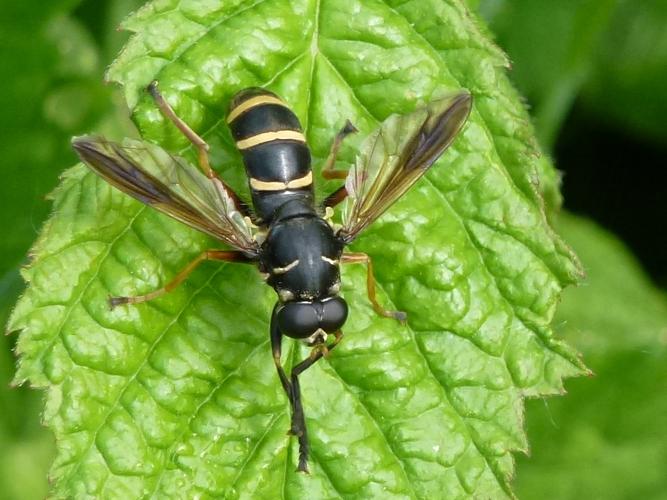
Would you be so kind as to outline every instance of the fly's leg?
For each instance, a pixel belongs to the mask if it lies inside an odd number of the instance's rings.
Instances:
[[[199,255],[175,276],[171,281],[161,288],[144,295],[125,297],[109,297],[109,303],[112,308],[125,304],[134,304],[148,301],[165,294],[171,291],[184,281],[196,268],[201,263],[208,260],[215,260],[242,263],[253,263],[254,261],[239,251],[210,250],[206,250]]]
[[[334,179],[343,179],[347,177],[347,171],[335,170],[335,163],[338,152],[343,141],[349,135],[358,131],[348,119],[342,128],[336,135],[330,149],[330,152],[321,171],[321,174],[324,178],[329,180]]]
[[[299,459],[297,471],[302,472],[308,472],[307,466],[309,450],[309,443],[303,408],[301,399],[300,386],[298,376],[333,349],[337,346],[343,336],[342,330],[335,333],[335,340],[327,346],[323,345],[318,345],[313,348],[308,358],[293,367],[291,372],[292,394],[292,407],[293,411],[292,422],[290,433],[298,437],[299,445]]]
[[[234,202],[238,211],[245,216],[251,216],[248,208],[242,201],[232,188],[221,180],[213,169],[211,168],[208,155],[209,145],[177,115],[173,109],[161,94],[158,88],[158,82],[155,80],[148,85],[147,89],[158,107],[166,118],[170,120],[192,144],[197,149],[199,165],[205,175],[215,183],[220,183],[227,194]]]
[[[170,105],[164,98],[158,89],[158,82],[155,80],[148,85],[148,91],[163,114],[167,118],[183,133],[198,151],[199,164],[206,176],[210,178],[218,177],[210,166],[208,155],[209,145],[178,116]]]
[[[321,175],[326,179],[344,179],[348,176],[348,171],[338,170],[334,169],[337,154],[344,139],[349,135],[358,131],[348,119],[344,126],[336,135],[332,144],[329,154],[321,171]],[[336,206],[346,198],[348,194],[345,185],[343,185],[324,199],[322,203],[323,208]]]
[[[358,131],[348,119],[344,126],[336,135],[332,144],[329,154],[321,171],[321,175],[326,179],[344,179],[348,176],[348,171],[338,170],[334,169],[337,154],[344,139],[349,135]],[[334,207],[345,199],[348,195],[345,184],[328,196],[322,203],[322,207]]]
[[[308,460],[309,444],[299,385],[298,375],[308,368],[335,347],[340,341],[343,335],[341,331],[335,332],[335,341],[327,346],[323,345],[315,346],[308,358],[298,364],[292,369],[290,382],[281,363],[281,343],[282,337],[277,320],[277,304],[273,311],[271,319],[270,334],[273,358],[282,386],[288,397],[292,413],[289,434],[297,436],[299,444],[299,461],[297,470],[301,472],[308,472],[307,462]]]
[[[407,313],[400,311],[392,311],[384,309],[378,302],[376,296],[376,284],[373,272],[372,260],[366,253],[344,253],[341,258],[341,263],[359,263],[367,265],[367,295],[376,313],[382,316],[395,319],[404,325],[407,319]]]
[[[274,307],[271,318],[270,329],[270,338],[271,342],[273,359],[283,388],[287,395],[293,410],[292,387],[284,370],[281,363],[281,346],[282,334],[280,331],[277,320],[277,315],[278,303]]]
[[[348,195],[347,188],[346,190],[345,184],[338,189],[332,193],[322,202],[322,206],[326,208],[327,207],[332,207],[332,208],[342,202]]]

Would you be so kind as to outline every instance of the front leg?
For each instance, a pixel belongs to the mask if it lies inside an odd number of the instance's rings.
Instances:
[[[330,345],[326,346],[321,344],[314,346],[308,358],[302,361],[293,368],[291,372],[292,390],[292,407],[293,411],[292,424],[290,432],[298,437],[299,445],[299,461],[297,471],[309,473],[307,465],[309,452],[309,442],[302,403],[298,376],[332,350],[336,347],[343,337],[342,331],[335,332],[335,340]]]
[[[293,367],[291,374],[291,383],[288,378],[281,363],[281,343],[282,337],[277,320],[277,312],[278,304],[275,305],[271,318],[270,333],[273,358],[281,383],[290,403],[291,411],[291,421],[288,433],[297,437],[299,444],[299,459],[297,471],[308,473],[308,463],[309,442],[302,403],[298,376],[309,367],[323,357],[339,343],[343,335],[340,331],[335,334],[336,340],[327,346],[319,345],[314,347],[308,358]]]
[[[346,190],[345,184],[338,189],[329,195],[325,199],[322,203],[323,208],[329,207],[333,207],[332,208],[342,202],[348,195],[347,188]]]
[[[277,303],[274,307],[271,318],[270,327],[270,338],[271,342],[273,359],[283,388],[287,395],[291,405],[293,406],[292,389],[291,385],[281,363],[281,352],[282,334],[279,328],[277,317],[277,312],[279,304]]]

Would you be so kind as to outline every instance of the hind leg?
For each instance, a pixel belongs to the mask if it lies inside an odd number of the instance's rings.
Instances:
[[[192,144],[197,149],[199,165],[204,174],[216,184],[216,188],[222,187],[235,204],[238,211],[245,216],[251,215],[247,207],[232,188],[219,178],[215,171],[211,168],[208,154],[209,146],[204,139],[188,126],[176,113],[159,91],[157,81],[153,81],[149,85],[147,89],[158,107],[164,116],[171,121]]]

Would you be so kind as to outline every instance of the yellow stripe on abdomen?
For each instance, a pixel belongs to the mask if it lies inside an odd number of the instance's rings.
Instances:
[[[267,104],[273,104],[282,106],[287,108],[287,105],[280,99],[271,95],[260,95],[248,99],[242,102],[236,107],[230,111],[227,120],[228,124],[247,111],[255,107]]]
[[[241,140],[236,143],[237,148],[240,150],[248,149],[261,144],[278,140],[292,140],[306,144],[306,140],[302,132],[294,130],[279,130],[281,131],[264,132]]]
[[[260,191],[279,191],[291,189],[296,189],[306,187],[311,185],[313,179],[311,170],[307,174],[302,177],[290,180],[285,182],[279,181],[264,181],[250,177],[250,185],[253,190]]]

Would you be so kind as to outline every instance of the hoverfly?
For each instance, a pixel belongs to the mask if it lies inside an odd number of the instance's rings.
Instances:
[[[321,173],[325,179],[345,179],[344,184],[318,204],[314,195],[310,152],[298,118],[277,95],[262,88],[248,88],[237,93],[231,101],[227,121],[244,162],[252,200],[252,211],[209,165],[208,144],[176,115],[153,82],[147,87],[159,109],[189,140],[198,151],[199,165],[203,174],[181,159],[150,143],[126,140],[121,145],[94,135],[73,138],[73,146],[80,157],[93,171],[115,187],[144,203],[230,246],[233,250],[205,250],[163,287],[144,295],[110,298],[111,307],[144,302],[169,292],[179,284],[204,260],[216,260],[254,264],[279,296],[270,320],[270,337],[274,362],[282,385],[291,405],[290,434],[298,436],[299,450],[298,471],[307,472],[308,438],[299,385],[299,375],[338,345],[343,335],[341,329],[348,315],[348,305],[340,295],[340,264],[359,263],[367,265],[367,296],[378,315],[405,321],[406,313],[386,310],[376,300],[372,263],[368,254],[344,252],[344,248],[382,214],[426,172],[450,145],[468,117],[472,102],[471,95],[465,91],[437,100],[406,115],[392,115],[364,140],[355,163],[348,172],[334,168],[337,154],[343,139],[357,130],[348,120],[335,137]],[[294,366],[288,378],[281,364],[281,343],[283,335],[303,341],[313,348],[308,358]],[[334,225],[329,218],[333,207],[344,201],[342,225]]]

